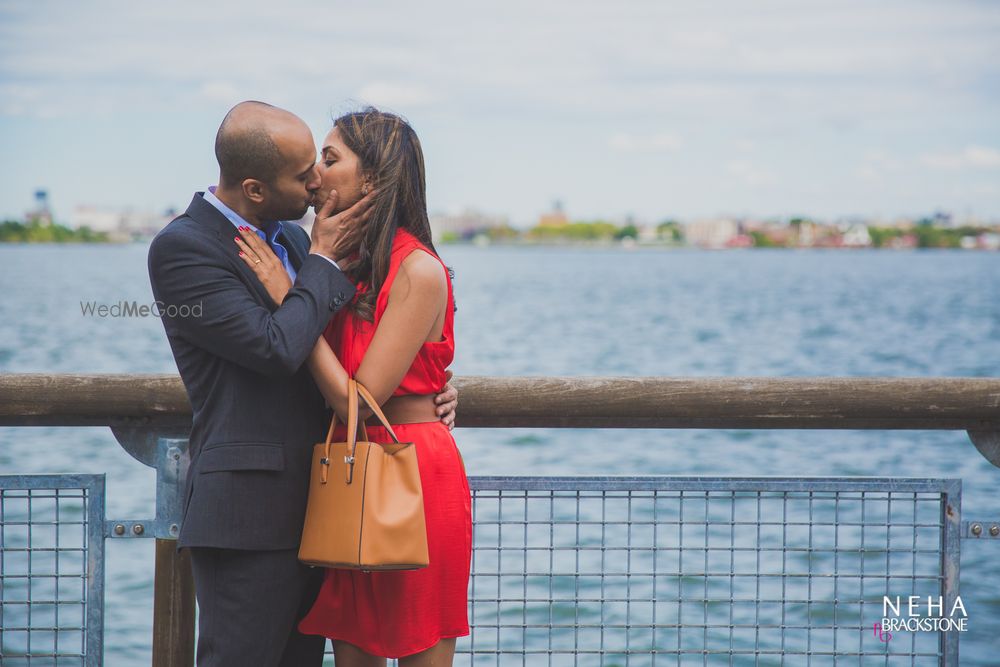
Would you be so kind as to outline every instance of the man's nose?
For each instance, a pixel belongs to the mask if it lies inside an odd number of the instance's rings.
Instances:
[[[313,168],[309,179],[307,183],[307,188],[311,191],[319,189],[321,182],[321,177],[319,169],[318,162]]]

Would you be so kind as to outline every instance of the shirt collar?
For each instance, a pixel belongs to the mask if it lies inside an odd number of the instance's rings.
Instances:
[[[264,230],[260,230],[255,226],[248,222],[219,199],[215,194],[217,186],[213,185],[206,188],[203,197],[207,202],[211,204],[231,222],[235,227],[248,226],[255,230],[259,234],[263,234],[268,242],[274,242],[276,236],[283,231],[283,226],[281,221],[275,221],[267,223]]]

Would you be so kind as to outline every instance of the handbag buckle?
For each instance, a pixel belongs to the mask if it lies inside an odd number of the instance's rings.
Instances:
[[[348,465],[347,469],[346,482],[349,486],[353,481],[353,468],[355,460],[355,455],[345,455],[344,462]]]
[[[329,458],[323,456],[320,460],[320,464],[325,466],[329,466],[330,462]]]

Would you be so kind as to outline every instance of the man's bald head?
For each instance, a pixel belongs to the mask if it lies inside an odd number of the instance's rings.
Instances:
[[[282,137],[290,133],[296,135],[304,133],[309,136],[309,131],[304,122],[292,113],[265,103],[256,101],[248,101],[239,103],[229,111],[219,128],[216,139],[215,150],[220,169],[220,186],[236,187],[246,179],[255,179],[268,184],[272,184],[284,165],[285,158],[280,147]]]

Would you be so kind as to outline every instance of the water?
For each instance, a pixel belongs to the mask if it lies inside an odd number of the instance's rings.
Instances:
[[[1000,370],[1000,255],[957,251],[629,251],[618,249],[444,247],[443,258],[456,271],[456,375],[841,376],[999,376]],[[963,482],[965,516],[986,519],[1000,517],[999,470],[986,463],[962,432],[612,430],[508,429],[455,431],[471,475],[504,474],[853,475],[961,477]],[[150,301],[144,246],[9,246],[0,247],[0,372],[99,373],[176,373],[160,322],[154,318],[103,318],[82,316],[80,302]],[[153,472],[125,455],[106,428],[0,428],[0,472],[107,472],[109,517],[153,516]],[[152,540],[108,544],[106,645],[109,665],[149,664],[152,611]],[[970,631],[962,636],[962,665],[993,665],[1000,619],[999,544],[967,540],[962,543],[962,595],[970,616]],[[610,437],[630,454],[608,472],[604,449]]]

